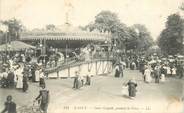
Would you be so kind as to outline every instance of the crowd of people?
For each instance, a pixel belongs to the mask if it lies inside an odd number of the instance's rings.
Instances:
[[[38,84],[38,87],[42,87],[41,88],[39,96],[34,100],[39,100],[40,102],[40,107],[43,112],[46,113],[49,101],[49,97],[46,97],[49,95],[49,91],[45,89],[46,87],[45,80],[46,76],[44,72],[44,68],[42,64],[40,63],[31,63],[31,58],[29,57],[27,57],[23,54],[15,54],[12,58],[8,57],[7,61],[3,63],[2,68],[0,75],[0,84],[1,88],[17,89],[23,92],[28,92],[29,84],[30,82]],[[10,95],[7,96],[7,100],[5,103],[5,107],[2,112],[3,113],[7,112],[10,113],[16,113],[16,105],[12,100],[12,96]]]
[[[2,88],[15,88],[24,92],[27,92],[29,87],[29,82],[38,83],[38,85],[42,88],[38,96],[35,100],[39,100],[41,101],[40,108],[46,113],[47,111],[49,100],[49,91],[45,89],[46,87],[45,81],[46,75],[44,71],[44,67],[41,62],[40,64],[39,62],[35,63],[31,63],[31,57],[21,54],[17,55],[16,53],[16,55],[10,58],[8,58],[7,62],[4,63],[2,67],[2,71],[0,75],[0,84]],[[142,75],[142,80],[146,83],[152,83],[154,79],[155,84],[156,83],[160,83],[160,82],[164,83],[169,77],[175,77],[179,76],[179,78],[183,78],[183,64],[178,62],[177,61],[176,59],[171,61],[168,59],[162,60],[164,59],[159,59],[158,57],[154,58],[136,57],[127,57],[129,58],[125,58],[122,60],[118,60],[115,64],[115,75],[113,75],[117,78],[119,77],[123,78],[124,76],[124,72],[122,72],[126,69],[135,70],[139,70]],[[91,85],[91,76],[88,72],[85,76],[80,75],[80,71],[76,71],[75,74],[73,84],[73,89],[79,89],[84,86],[88,86]],[[137,97],[136,96],[136,94],[138,85],[136,81],[136,79],[131,79],[127,82],[123,83],[123,86],[124,90],[128,91],[127,95],[131,98]],[[5,102],[5,109],[1,112],[4,113],[9,108],[6,106],[12,106],[11,110],[16,108],[16,104],[12,101],[12,97],[10,94],[7,98],[7,102]]]
[[[158,84],[159,83],[164,83],[167,79],[171,78],[182,78],[184,73],[183,61],[178,60],[177,57],[171,59],[167,58],[162,59],[157,56],[155,57],[150,56],[146,58],[147,57],[136,57],[134,56],[133,58],[131,57],[124,59],[125,60],[118,59],[115,65],[115,72],[114,76],[117,77],[123,77],[123,73],[124,69],[137,70],[142,74],[142,81],[148,84],[154,82]],[[136,96],[137,89],[136,91],[137,83],[136,81],[134,77],[134,79],[131,79],[127,82],[123,83],[122,92],[123,94],[127,94],[128,93],[128,96],[132,98]],[[128,92],[126,92],[127,90]]]
[[[31,64],[26,58],[23,54],[19,55],[15,55],[14,57],[10,58],[3,64],[1,73],[0,74],[0,84],[2,88],[14,88],[22,90],[24,92],[26,92],[28,89],[28,82],[39,82],[39,85],[45,85],[45,80],[44,82],[45,76],[45,75],[42,64],[38,63]]]

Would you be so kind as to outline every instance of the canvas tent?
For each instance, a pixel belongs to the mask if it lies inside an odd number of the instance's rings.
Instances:
[[[6,49],[9,51],[18,51],[26,49],[33,49],[37,48],[33,46],[20,41],[12,41],[11,43],[6,45],[7,44],[0,45],[0,51],[6,51]]]

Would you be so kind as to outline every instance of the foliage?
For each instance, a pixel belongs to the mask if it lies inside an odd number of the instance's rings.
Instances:
[[[11,20],[2,21],[3,24],[8,26],[8,35],[7,33],[8,37],[8,41],[18,40],[20,37],[20,33],[23,29],[22,30],[23,27],[21,23],[21,22],[16,19],[9,19]]]
[[[93,22],[88,24],[85,28],[90,30],[88,31],[92,31],[96,29],[100,31],[101,32],[108,32],[112,33],[112,38],[113,36],[112,42],[117,44],[117,48],[121,49],[125,49],[125,41],[128,36],[127,27],[125,24],[121,23],[116,13],[113,13],[109,11],[103,11],[101,12],[95,16],[95,20],[93,24]]]
[[[150,35],[150,34],[144,25],[137,24],[131,27],[127,27],[124,23],[121,23],[116,13],[113,13],[109,11],[103,11],[96,15],[95,17],[95,21],[90,23],[86,26],[86,29],[89,29],[89,31],[92,31],[96,29],[100,31],[101,32],[105,32],[107,31],[112,33],[113,40],[111,41],[114,43],[116,43],[117,48],[122,50],[123,49],[127,49],[125,50],[132,49],[136,49],[138,50],[142,48],[146,49],[150,47],[148,46],[151,46],[153,42],[152,38]],[[137,28],[139,32],[139,35],[136,31]]]
[[[166,23],[166,27],[161,33],[159,37],[157,42],[160,47],[163,53],[164,52],[166,54],[171,54],[173,55],[178,53],[182,53],[183,35],[182,37],[183,27],[183,21],[181,17],[179,17],[181,16],[177,14],[173,14],[169,16]]]
[[[139,51],[143,50],[147,50],[150,46],[152,46],[154,42],[152,36],[151,38],[150,31],[149,33],[147,29],[144,25],[138,24],[136,24],[132,26],[136,33],[135,37],[136,36],[137,36],[136,41],[137,44],[136,45],[137,50]]]

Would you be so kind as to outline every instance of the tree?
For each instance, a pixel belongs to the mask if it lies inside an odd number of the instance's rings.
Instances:
[[[161,33],[157,41],[163,53],[164,52],[166,54],[170,54],[174,55],[178,53],[182,53],[183,46],[182,48],[183,36],[182,37],[183,28],[183,21],[179,14],[173,14],[171,15],[167,18],[166,27]]]
[[[95,16],[95,21],[88,24],[85,28],[90,30],[88,31],[92,31],[96,29],[100,31],[101,32],[108,32],[112,33],[112,38],[113,36],[112,42],[117,44],[117,47],[120,49],[125,49],[125,41],[128,36],[128,32],[127,32],[128,27],[126,27],[126,25],[120,22],[119,18],[118,18],[117,14],[109,11],[103,11],[101,12]]]
[[[9,19],[11,20],[2,21],[3,24],[8,26],[8,41],[18,40],[20,37],[20,33],[22,30],[22,26],[21,22],[16,19]]]
[[[155,43],[154,42],[150,34],[145,26],[140,24],[134,24],[134,25],[128,28],[128,31],[129,37],[126,42],[126,46],[127,50],[134,50],[134,52],[139,52],[141,53],[145,51],[151,46]]]
[[[131,49],[137,50],[138,51],[142,49],[146,50],[147,49],[153,44],[153,40],[150,34],[147,29],[144,25],[136,24],[135,25],[131,27],[127,27],[124,23],[121,23],[116,13],[113,13],[109,11],[103,11],[96,15],[95,17],[95,21],[90,23],[86,26],[86,29],[89,29],[89,31],[94,31],[92,30],[97,29],[101,32],[105,32],[107,31],[112,33],[112,38],[113,36],[112,42],[115,43],[116,43],[117,48],[122,50],[122,49],[126,50]],[[138,31],[139,33],[135,32]]]
[[[149,33],[147,29],[144,25],[138,24],[136,24],[132,26],[135,31],[136,31],[137,35],[136,34],[137,38],[136,37],[137,41],[136,39],[137,46],[136,44],[137,51],[138,49],[139,51],[142,50],[146,50],[151,46],[152,46],[154,42],[152,36],[151,38],[150,31]]]

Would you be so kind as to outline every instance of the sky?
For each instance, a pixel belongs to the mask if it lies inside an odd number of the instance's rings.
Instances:
[[[5,20],[9,19],[14,18],[21,20],[23,24],[29,29],[38,28],[43,28],[46,24],[63,25],[66,21],[66,12],[70,11],[69,12],[68,20],[72,23],[73,26],[82,26],[86,25],[94,20],[96,15],[103,10],[108,10],[117,14],[122,23],[126,24],[128,26],[135,24],[144,24],[148,29],[154,39],[156,39],[164,28],[168,16],[174,13],[178,13],[184,16],[184,12],[180,11],[179,6],[182,4],[183,0],[0,0],[0,20]]]

